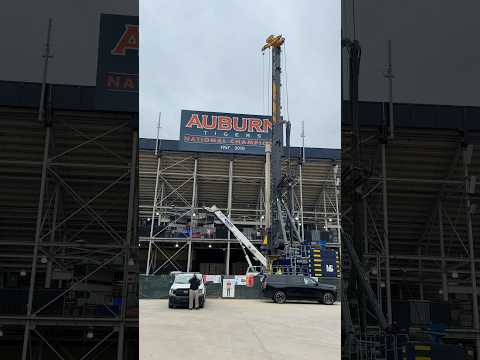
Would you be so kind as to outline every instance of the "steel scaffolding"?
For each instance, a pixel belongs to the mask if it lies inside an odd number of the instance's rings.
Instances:
[[[141,148],[140,173],[140,218],[149,228],[148,232],[139,237],[139,246],[148,246],[145,264],[145,274],[150,275],[173,270],[190,270],[194,249],[204,249],[212,245],[225,251],[225,273],[231,273],[231,248],[239,249],[237,240],[227,232],[220,237],[202,233],[195,236],[192,232],[185,237],[163,235],[168,230],[187,218],[193,229],[200,220],[205,221],[203,206],[216,204],[220,208],[239,226],[249,227],[256,230],[248,234],[253,243],[260,245],[261,239],[258,232],[264,221],[263,197],[264,189],[264,168],[265,158],[260,156],[231,155],[179,152],[161,148],[156,151]],[[307,159],[306,163],[299,162],[295,182],[294,200],[295,204],[295,217],[303,230],[306,226],[312,229],[337,229],[340,217],[338,209],[340,202],[338,159]],[[186,265],[182,266],[174,261],[186,252]],[[338,248],[340,242],[336,241],[328,245]]]
[[[447,128],[422,128],[420,118],[414,129],[402,125],[402,121],[397,119],[394,138],[386,138],[384,128],[365,125],[361,127],[361,163],[363,174],[362,181],[349,177],[351,170],[350,124],[344,124],[342,141],[343,190],[343,220],[345,236],[351,236],[353,229],[351,214],[353,201],[348,189],[357,188],[363,200],[363,210],[361,214],[364,230],[362,246],[364,259],[362,265],[368,282],[375,293],[377,301],[389,324],[392,324],[392,305],[394,301],[417,300],[454,302],[458,312],[464,315],[453,321],[445,336],[457,339],[460,333],[471,338],[471,330],[477,332],[479,328],[476,268],[478,261],[474,254],[480,250],[474,240],[474,234],[480,230],[476,216],[476,204],[479,198],[475,186],[480,164],[474,150],[477,145],[470,140],[477,136],[474,131],[460,132]],[[349,285],[352,279],[351,255],[344,257],[344,284]],[[351,304],[361,300],[351,294],[348,300]],[[475,344],[479,355],[480,345],[478,335]],[[466,321],[464,316],[469,316],[472,321]]]
[[[136,344],[125,341],[127,331],[134,339],[138,330],[138,318],[129,312],[136,306],[136,198],[138,143],[138,120],[135,114],[98,113],[90,111],[56,109],[55,86],[46,86],[46,103],[44,115],[37,119],[35,108],[1,107],[2,131],[6,135],[2,142],[3,149],[0,156],[1,184],[5,192],[2,196],[2,238],[0,242],[0,270],[2,278],[17,279],[19,289],[11,289],[2,279],[1,286],[0,324],[3,335],[0,339],[16,354],[21,353],[22,359],[63,358],[86,358],[116,347],[116,359],[129,358],[136,350]],[[7,299],[25,296],[25,306],[6,307]],[[100,306],[105,312],[97,312]]]

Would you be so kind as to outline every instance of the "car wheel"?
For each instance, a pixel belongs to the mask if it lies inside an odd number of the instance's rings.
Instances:
[[[275,302],[279,304],[285,303],[286,299],[286,294],[282,291],[276,291],[273,296],[274,303]]]
[[[324,293],[323,293],[321,301],[322,303],[327,305],[331,305],[335,303],[335,296],[330,292],[326,292]]]
[[[205,299],[202,301],[200,301],[200,308],[204,308],[205,303]]]
[[[170,302],[169,301],[168,306],[169,308],[173,308],[174,307],[172,303]]]

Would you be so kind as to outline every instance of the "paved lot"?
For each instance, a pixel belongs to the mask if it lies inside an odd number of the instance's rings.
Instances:
[[[308,303],[297,303],[275,304],[267,300],[207,299],[204,309],[197,310],[179,309],[168,309],[167,300],[150,300],[140,300],[140,360],[174,359],[191,360],[270,360],[294,360],[309,359],[336,360],[340,359],[341,319],[341,305],[337,303],[331,306]]]

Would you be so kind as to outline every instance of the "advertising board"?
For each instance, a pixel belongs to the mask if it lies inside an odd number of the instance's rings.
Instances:
[[[101,14],[100,23],[100,30],[98,50],[96,96],[96,108],[100,110],[108,110],[138,112],[138,96],[139,92],[138,81],[139,63],[138,59],[139,39],[138,16],[127,16],[121,15]]]
[[[257,115],[238,114],[214,112],[182,110],[181,114],[180,137],[179,145],[180,150],[187,151],[212,152],[247,154],[263,155],[265,152],[265,143],[271,141],[272,129],[271,116]]]

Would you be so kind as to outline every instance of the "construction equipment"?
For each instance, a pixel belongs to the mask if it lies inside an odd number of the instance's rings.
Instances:
[[[267,249],[267,256],[269,263],[269,267],[271,267],[272,262],[283,254],[287,241],[285,229],[281,223],[282,219],[278,204],[280,196],[279,192],[279,188],[282,181],[281,166],[281,159],[283,151],[283,120],[281,117],[281,93],[280,89],[281,83],[281,47],[285,40],[281,35],[276,36],[271,35],[267,38],[262,50],[263,51],[271,47],[272,57],[272,135],[270,169],[266,169],[270,172],[270,203],[264,205],[271,217],[267,222],[271,226],[265,230]]]
[[[282,166],[281,162],[283,153],[283,128],[284,122],[281,116],[280,94],[281,78],[281,47],[284,43],[285,39],[281,35],[275,36],[270,34],[261,50],[264,51],[270,47],[272,50],[272,135],[271,144],[266,144],[266,154],[267,162],[265,178],[270,183],[266,185],[265,219],[264,242],[267,248],[266,258],[215,205],[211,207],[205,207],[206,210],[215,214],[235,236],[243,246],[245,246],[262,265],[267,272],[271,272],[273,262],[284,255],[288,242],[287,235],[293,232],[288,225],[286,226],[283,216],[282,209],[283,202],[282,193],[286,185],[292,187],[292,182],[282,176]],[[247,254],[247,261],[251,267]],[[286,213],[291,215],[292,211]]]
[[[280,94],[281,78],[281,47],[284,43],[285,39],[280,35],[276,36],[270,35],[263,46],[262,52],[271,47],[272,53],[272,135],[271,144],[266,145],[267,166],[266,167],[266,181],[270,182],[266,187],[268,191],[265,204],[266,226],[264,230],[264,242],[267,248],[267,252],[266,257],[248,240],[216,206],[208,207],[204,208],[214,214],[221,220],[240,242],[244,246],[252,253],[255,258],[261,262],[266,271],[271,272],[273,262],[284,255],[289,242],[287,235],[294,233],[291,227],[296,225],[291,221],[286,226],[283,216],[282,207],[284,203],[282,194],[286,186],[291,188],[293,182],[284,176],[282,176],[282,168],[283,142],[284,132],[283,128],[284,122],[281,116]],[[290,220],[292,211],[285,209]],[[299,233],[297,228],[295,234]],[[288,139],[286,144],[289,145]]]
[[[271,48],[272,58],[272,140],[265,145],[266,160],[265,165],[265,217],[263,233],[266,255],[262,254],[250,241],[232,222],[227,216],[214,205],[210,207],[203,207],[208,211],[215,214],[219,219],[234,235],[239,241],[245,254],[249,269],[253,267],[245,248],[261,263],[265,272],[272,273],[276,271],[292,275],[303,274],[309,276],[317,276],[318,272],[314,271],[317,265],[317,269],[322,259],[316,259],[314,255],[320,256],[320,250],[311,243],[304,243],[303,234],[294,218],[294,192],[295,176],[290,163],[290,122],[284,120],[281,115],[281,47],[286,40],[280,35],[276,36],[270,35],[261,51]],[[282,157],[286,157],[286,171],[282,171]],[[284,148],[284,125],[286,125],[285,140]]]
[[[282,174],[282,157],[284,153],[284,124],[287,125],[286,153],[288,158],[290,141],[289,142],[290,128],[289,123],[284,121],[281,115],[281,47],[286,40],[280,35],[276,36],[270,35],[267,39],[262,51],[271,48],[272,56],[272,139],[271,146],[266,147],[267,163],[270,167],[265,171],[270,173],[266,177],[270,182],[268,187],[269,193],[265,198],[267,200],[265,204],[266,214],[269,218],[265,222],[267,225],[265,229],[265,234],[267,249],[267,258],[270,269],[273,262],[285,254],[288,246],[294,241],[295,236],[300,243],[299,232],[292,220],[293,204],[290,199],[292,194],[293,182],[289,165],[286,174]],[[284,221],[283,213],[287,214],[287,221]],[[286,193],[287,201],[283,201]]]
[[[283,119],[281,115],[281,47],[286,40],[280,35],[276,36],[270,35],[261,51],[271,48],[272,60],[272,142],[266,146],[266,174],[265,178],[267,182],[265,192],[265,218],[264,241],[267,251],[268,270],[272,269],[273,264],[283,258],[282,263],[289,262],[285,266],[290,269],[292,273],[297,273],[297,257],[301,252],[303,238],[299,229],[293,218],[294,211],[293,190],[295,179],[290,162],[290,122]],[[286,156],[287,163],[286,171],[282,173],[282,156]],[[284,125],[286,125],[286,135],[284,148]]]
[[[267,259],[252,243],[229,219],[223,212],[214,205],[210,207],[204,207],[204,209],[210,212],[215,214],[220,221],[226,226],[239,241],[241,245],[248,249],[252,254],[254,258],[260,262],[264,268],[267,268]],[[248,266],[252,266],[250,261]]]

